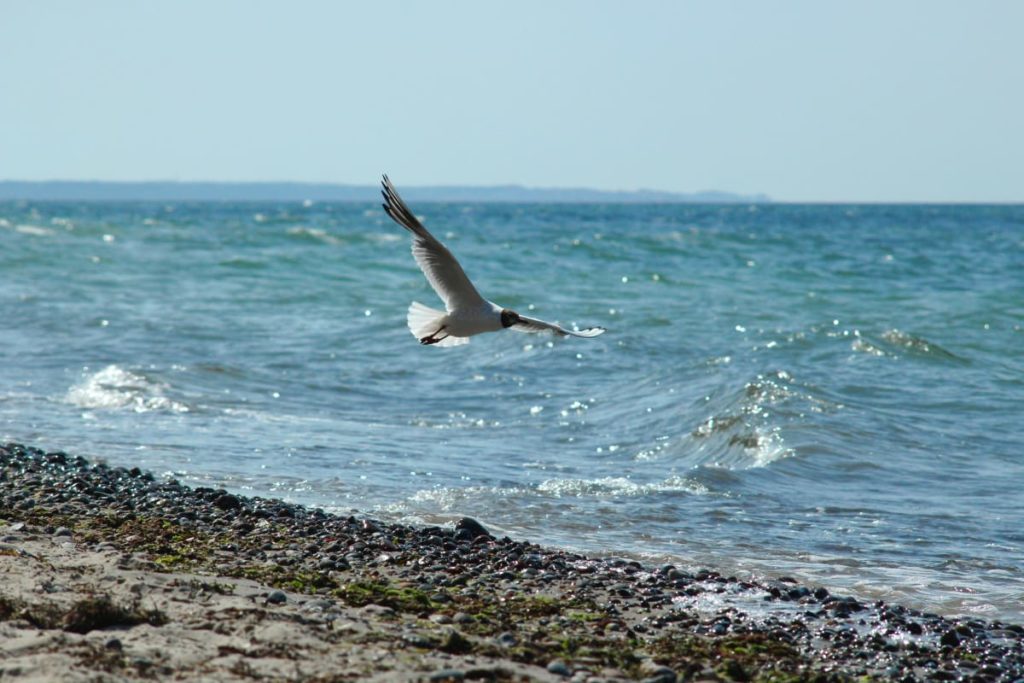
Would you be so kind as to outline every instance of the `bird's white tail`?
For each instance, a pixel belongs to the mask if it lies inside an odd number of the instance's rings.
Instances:
[[[438,332],[443,324],[443,319],[447,314],[442,311],[436,310],[414,301],[409,306],[407,317],[407,324],[410,331],[418,340],[428,337]],[[454,346],[468,343],[469,339],[465,337],[446,336],[434,345],[443,347]]]

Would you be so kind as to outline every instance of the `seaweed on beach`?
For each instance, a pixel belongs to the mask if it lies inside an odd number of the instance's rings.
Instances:
[[[167,622],[167,618],[160,610],[141,607],[137,602],[132,604],[119,604],[106,594],[97,594],[77,600],[69,606],[62,606],[52,602],[38,602],[30,603],[0,596],[0,620],[21,619],[39,629],[58,629],[73,633],[84,634],[91,631],[117,627],[129,627],[143,623],[159,626]]]

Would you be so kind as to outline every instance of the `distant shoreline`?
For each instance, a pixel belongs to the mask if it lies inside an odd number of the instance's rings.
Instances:
[[[320,183],[280,182],[255,182],[151,181],[129,182],[103,181],[26,181],[0,180],[0,201],[294,201],[375,202],[380,199],[377,185],[351,185]],[[747,195],[718,191],[679,193],[654,190],[610,191],[581,188],[533,188],[514,185],[495,186],[442,186],[402,187],[403,196],[412,201],[542,203],[613,203],[617,204],[658,203],[700,204],[770,203],[771,199],[765,194]]]

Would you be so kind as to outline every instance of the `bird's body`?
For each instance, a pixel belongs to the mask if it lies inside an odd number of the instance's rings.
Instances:
[[[424,345],[453,346],[467,343],[470,336],[507,329],[524,332],[550,331],[562,336],[593,337],[603,333],[605,328],[594,327],[583,330],[569,330],[555,324],[523,316],[488,301],[479,294],[451,252],[424,227],[403,202],[388,178],[384,175],[382,193],[385,200],[383,207],[389,216],[413,235],[412,250],[414,257],[430,284],[445,303],[446,311],[435,310],[417,302],[410,304],[406,321],[410,330]]]
[[[440,346],[453,346],[468,343],[468,337],[487,332],[492,332],[502,330],[501,309],[491,302],[483,301],[479,306],[465,306],[449,312],[444,312],[429,308],[417,302],[410,304],[407,319],[407,323],[412,334],[425,344],[436,344]]]

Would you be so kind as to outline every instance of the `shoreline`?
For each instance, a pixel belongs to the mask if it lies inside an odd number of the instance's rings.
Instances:
[[[693,573],[614,558],[600,558],[492,536],[468,517],[451,528],[403,526],[359,516],[335,515],[289,503],[161,480],[144,471],[95,464],[76,456],[11,444],[0,445],[0,680],[166,680],[170,679],[340,681],[356,680],[491,681],[934,680],[1012,681],[1024,678],[1024,626],[969,618],[948,618],[881,602],[867,603],[792,581],[743,581],[708,570]]]

